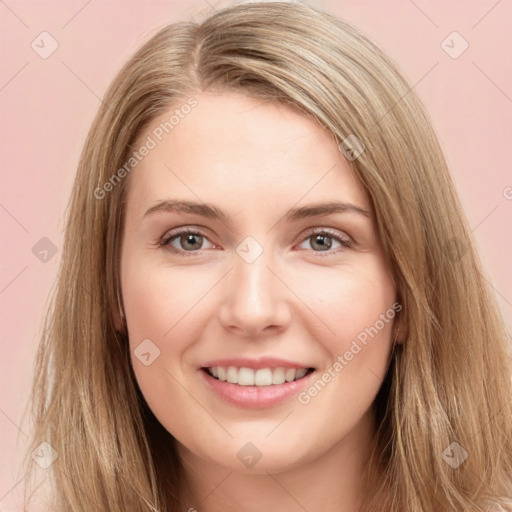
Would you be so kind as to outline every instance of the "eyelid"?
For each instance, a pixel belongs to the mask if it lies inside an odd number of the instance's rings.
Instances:
[[[310,236],[316,234],[326,234],[333,238],[344,242],[351,246],[354,244],[354,240],[350,236],[343,232],[330,228],[324,228],[321,227],[317,228],[312,228],[311,230],[307,231],[306,235],[302,238],[302,242]]]

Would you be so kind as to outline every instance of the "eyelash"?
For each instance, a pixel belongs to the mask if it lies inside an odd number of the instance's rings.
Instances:
[[[185,257],[194,256],[201,252],[201,250],[189,251],[180,250],[170,245],[170,242],[184,234],[188,234],[200,236],[207,239],[207,236],[199,230],[186,228],[165,235],[157,242],[156,246],[162,247],[174,254]],[[309,232],[307,236],[302,239],[300,243],[315,235],[324,235],[337,241],[346,249],[351,248],[352,244],[351,240],[344,236],[343,236],[336,232],[326,228],[319,228]],[[329,256],[331,254],[343,251],[344,249],[335,250],[317,251],[311,250],[319,257]]]

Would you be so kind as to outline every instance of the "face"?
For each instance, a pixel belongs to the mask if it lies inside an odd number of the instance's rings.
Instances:
[[[121,260],[121,285],[133,366],[140,389],[159,422],[178,440],[181,454],[199,462],[243,472],[282,471],[310,463],[329,454],[365,448],[371,435],[371,407],[387,368],[394,333],[395,293],[391,272],[379,242],[368,198],[331,136],[318,125],[282,105],[271,104],[232,93],[196,93],[197,105],[166,134],[161,127],[175,109],[159,118],[140,136],[137,148],[151,140],[155,143],[130,174]],[[332,204],[329,212],[320,205]]]

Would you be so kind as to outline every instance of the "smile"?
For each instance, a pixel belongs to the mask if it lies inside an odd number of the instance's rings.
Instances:
[[[208,388],[220,399],[238,407],[260,409],[276,406],[289,400],[307,386],[314,372],[314,368],[297,367],[293,368],[281,366],[271,367],[263,367],[263,363],[258,363],[259,368],[252,368],[248,366],[230,366],[210,365],[201,368],[199,372]]]
[[[268,386],[277,385],[298,380],[302,378],[309,372],[314,370],[311,368],[286,368],[282,367],[253,369],[254,368],[229,366],[230,367],[217,366],[204,369],[212,376],[221,381],[244,386]]]

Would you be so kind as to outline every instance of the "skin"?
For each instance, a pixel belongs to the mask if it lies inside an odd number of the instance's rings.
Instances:
[[[179,442],[179,450],[192,490],[181,497],[185,506],[208,512],[244,510],[249,512],[276,509],[290,512],[312,510],[355,512],[362,495],[361,476],[374,432],[371,407],[386,371],[398,321],[390,320],[307,405],[299,403],[296,395],[275,406],[253,410],[229,404],[206,387],[198,372],[203,362],[219,358],[272,356],[309,364],[320,378],[365,328],[371,326],[395,303],[396,293],[390,269],[377,236],[373,214],[368,217],[352,212],[336,213],[287,222],[284,217],[290,208],[332,201],[349,202],[371,212],[369,200],[332,137],[317,124],[286,107],[232,93],[202,93],[194,94],[199,104],[136,166],[129,179],[121,260],[121,285],[134,371],[141,391],[158,420]],[[143,214],[158,203],[172,198],[213,204],[232,218],[228,223],[194,214],[165,211]],[[157,242],[180,226],[200,229],[204,236],[175,238],[168,244],[189,256],[175,254]],[[235,250],[248,235],[256,239],[264,252],[250,265]],[[353,242],[348,249],[333,238],[325,240],[332,246],[323,251],[311,229],[328,228]],[[160,355],[146,367],[133,352],[146,338],[160,350]],[[247,442],[253,443],[263,455],[255,465],[247,468],[236,455]],[[171,114],[167,112],[138,137],[140,145]]]

